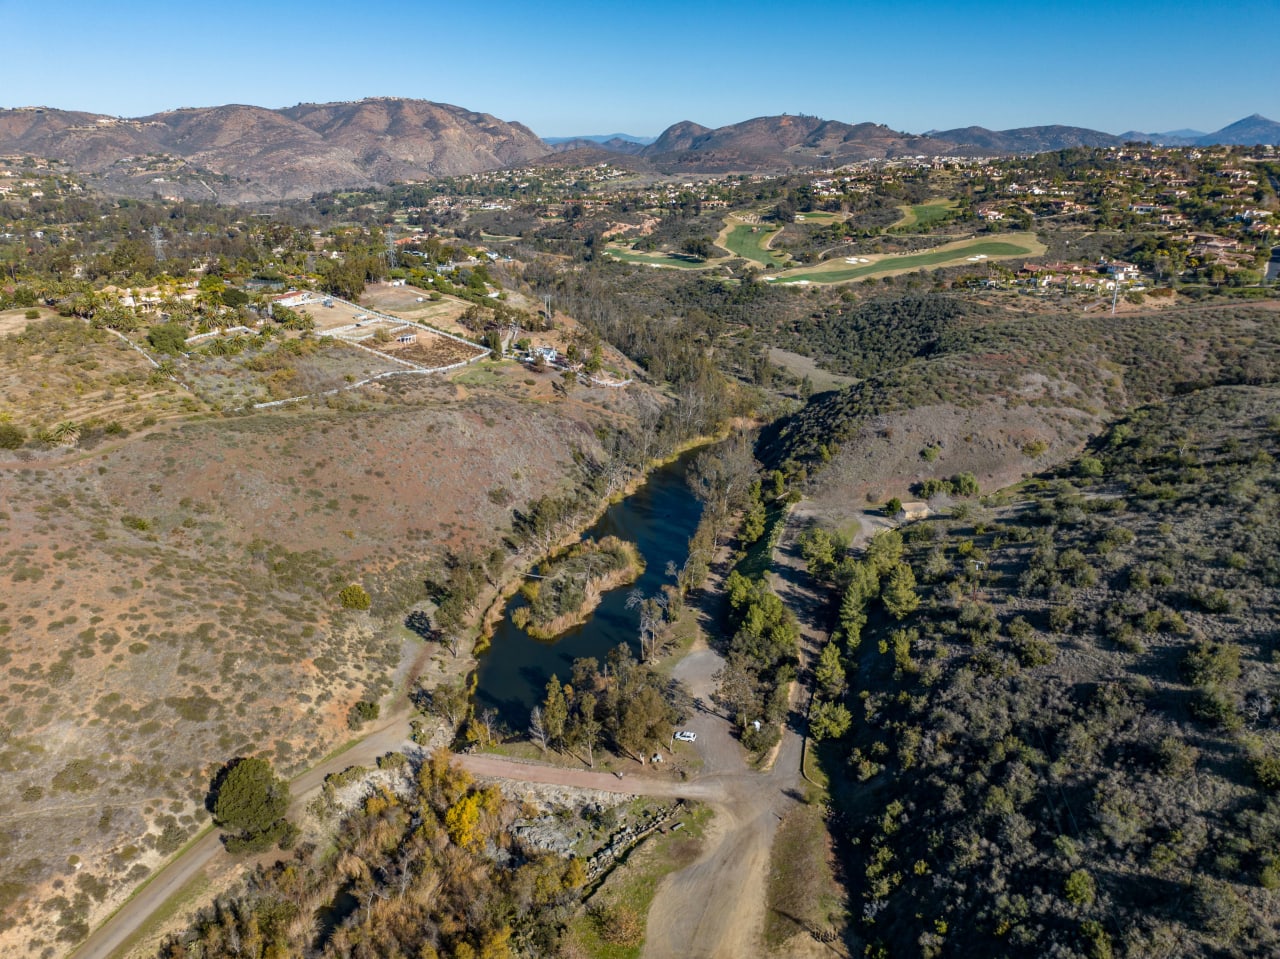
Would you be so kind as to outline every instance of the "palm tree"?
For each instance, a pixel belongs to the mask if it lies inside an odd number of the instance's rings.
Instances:
[[[76,444],[80,435],[80,427],[74,422],[69,420],[61,422],[54,426],[50,432],[53,439],[60,445],[71,446]]]

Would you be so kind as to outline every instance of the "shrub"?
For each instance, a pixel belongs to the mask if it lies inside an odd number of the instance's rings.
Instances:
[[[1072,872],[1064,882],[1064,894],[1068,902],[1077,907],[1086,907],[1092,904],[1096,898],[1096,884],[1089,872],[1081,868]]]
[[[171,322],[153,326],[147,333],[147,341],[158,353],[177,354],[183,352],[188,328],[182,323]]]
[[[347,722],[349,728],[356,731],[367,722],[375,720],[380,716],[380,706],[375,702],[363,700],[353,703],[348,712]]]
[[[24,429],[12,423],[0,423],[0,449],[12,450],[20,448],[25,441],[26,434]]]
[[[1280,791],[1280,757],[1272,755],[1256,755],[1250,759],[1250,768],[1256,781],[1260,787],[1270,792]]]
[[[1205,640],[1200,642],[1187,654],[1182,663],[1182,673],[1190,684],[1203,687],[1225,684],[1240,678],[1240,648],[1232,644]]]
[[[276,775],[267,761],[260,758],[252,757],[231,761],[216,777],[213,784],[214,799],[212,809],[215,822],[227,832],[226,845],[230,852],[261,851],[278,842],[283,849],[296,838],[297,829],[284,818],[289,804],[289,789],[287,783]]]
[[[339,591],[339,601],[341,606],[346,609],[361,610],[368,610],[371,606],[371,598],[365,589],[360,584],[352,584]]]

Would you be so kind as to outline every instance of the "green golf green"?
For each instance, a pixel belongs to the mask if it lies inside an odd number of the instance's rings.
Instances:
[[[722,246],[735,255],[749,259],[762,265],[777,265],[786,260],[785,255],[767,249],[766,245],[769,240],[780,228],[761,224],[749,224],[743,223],[735,226],[728,232]]]
[[[633,264],[682,269],[704,269],[710,264],[706,261],[693,257],[674,254],[650,253],[637,252],[613,246],[607,246],[605,252],[619,260]]]

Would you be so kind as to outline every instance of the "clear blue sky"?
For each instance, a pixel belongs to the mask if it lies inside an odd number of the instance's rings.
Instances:
[[[338,3],[333,0],[187,3],[164,0],[40,3],[0,0],[0,29],[6,53],[0,106],[43,105],[134,117],[175,107],[249,103],[268,107],[386,95],[448,102],[525,123],[542,136],[622,132],[649,136],[684,118],[713,127],[765,114],[804,113],[851,122],[872,121],[913,132],[975,124],[997,129],[1056,122],[1115,132],[1191,127],[1210,131],[1255,112],[1280,120],[1279,0],[1033,3],[912,0],[643,2],[505,0]]]

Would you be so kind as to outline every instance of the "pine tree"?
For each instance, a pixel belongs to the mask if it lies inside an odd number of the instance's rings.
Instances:
[[[918,608],[921,600],[916,592],[916,580],[910,566],[904,563],[900,563],[894,567],[882,591],[882,600],[887,611],[897,619],[902,619]]]
[[[546,696],[542,710],[542,720],[548,740],[555,746],[563,742],[568,715],[567,702],[561,685],[557,676],[553,675],[546,688]]]

